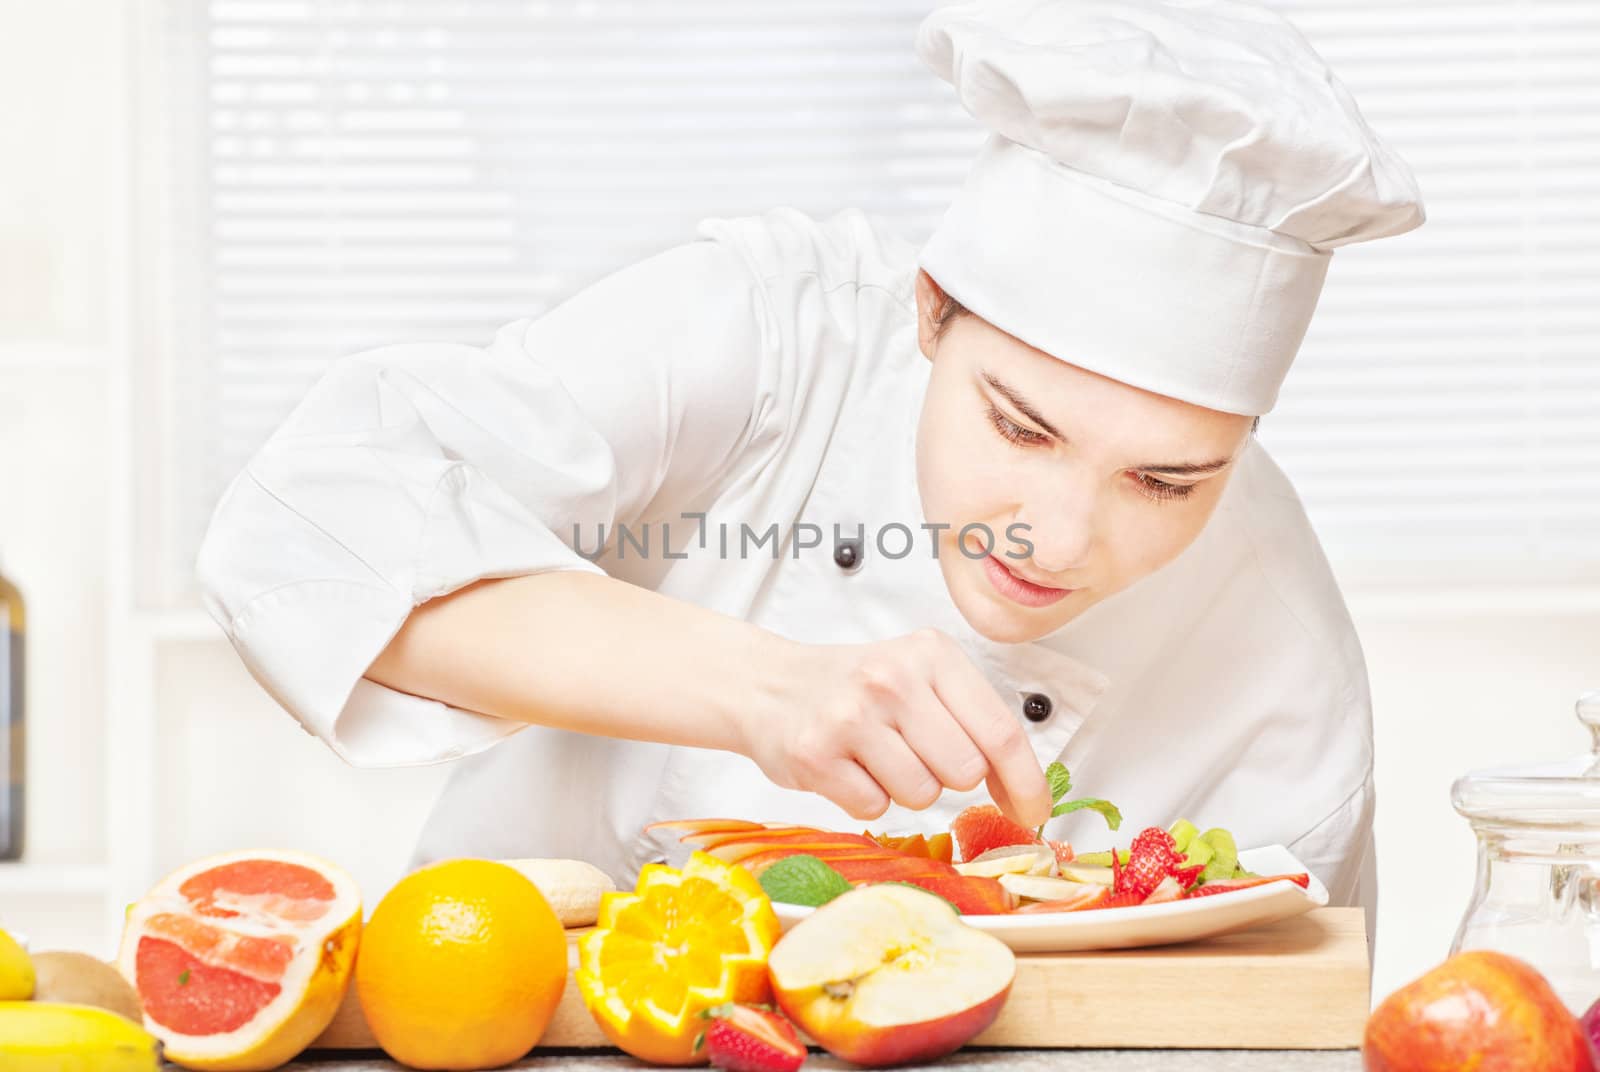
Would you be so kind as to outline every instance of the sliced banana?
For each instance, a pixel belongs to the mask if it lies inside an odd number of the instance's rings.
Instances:
[[[1059,866],[1060,877],[1076,882],[1110,886],[1114,884],[1114,873],[1111,867],[1067,863]]]
[[[1001,885],[1019,897],[1030,900],[1047,901],[1071,898],[1087,889],[1097,888],[1098,884],[1083,883],[1057,877],[1020,874],[999,875]]]
[[[1019,845],[992,849],[967,862],[954,865],[960,874],[971,876],[996,878],[1008,874],[1050,875],[1056,870],[1056,859],[1053,850],[1044,845]]]
[[[515,859],[498,861],[517,870],[536,885],[565,927],[589,926],[597,921],[602,894],[616,890],[613,880],[597,867],[584,861],[568,859]]]

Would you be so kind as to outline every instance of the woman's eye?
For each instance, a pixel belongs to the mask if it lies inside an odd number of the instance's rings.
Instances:
[[[1165,501],[1185,498],[1195,490],[1193,485],[1172,484],[1145,474],[1135,474],[1135,478],[1146,495],[1159,501]]]
[[[987,409],[988,419],[1000,435],[1009,442],[1019,445],[1033,445],[1044,441],[1049,437],[1021,426],[1007,417],[994,406],[990,404]]]

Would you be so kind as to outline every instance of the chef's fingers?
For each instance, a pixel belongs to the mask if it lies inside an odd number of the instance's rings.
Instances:
[[[844,760],[830,766],[827,776],[816,791],[849,814],[852,818],[862,821],[871,821],[883,815],[890,803],[889,796],[873,777],[855,760]]]
[[[899,732],[884,726],[865,737],[854,756],[894,802],[912,810],[921,810],[930,806],[938,800],[943,788],[942,784]]]
[[[896,715],[896,725],[908,744],[941,785],[963,792],[972,790],[984,780],[989,768],[983,753],[974,743],[961,723],[946,708],[930,686],[917,696]]]
[[[960,723],[989,764],[991,793],[1002,812],[1021,824],[1032,828],[1047,820],[1051,805],[1048,785],[1025,732],[985,678],[965,657],[942,660],[934,676],[934,688],[941,701]]]

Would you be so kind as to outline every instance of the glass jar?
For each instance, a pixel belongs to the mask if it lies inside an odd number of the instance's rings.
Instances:
[[[1471,823],[1477,837],[1476,890],[1456,933],[1450,952],[1487,948],[1520,957],[1540,970],[1575,1014],[1584,1012],[1600,995],[1600,692],[1591,692],[1577,702],[1578,717],[1592,735],[1593,751],[1564,762],[1473,771],[1452,785],[1452,806]]]

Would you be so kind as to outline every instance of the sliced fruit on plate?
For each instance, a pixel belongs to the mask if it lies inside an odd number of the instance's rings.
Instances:
[[[776,999],[791,1020],[831,1053],[852,1063],[872,1067],[928,1061],[958,1049],[993,1023],[1008,995],[1015,975],[1015,956],[1000,940],[963,923],[947,903],[925,892],[896,883],[855,889],[826,904],[795,925],[773,951],[769,968]]]
[[[850,848],[879,854],[892,852],[870,840],[851,835],[817,832],[804,837],[774,838],[759,837],[722,843],[712,846],[702,846],[701,850],[727,862],[736,862],[759,853],[776,850],[799,851],[827,848]]]
[[[1264,885],[1272,882],[1287,881],[1299,886],[1303,889],[1309,889],[1309,873],[1299,873],[1207,882],[1186,894],[1188,898],[1211,896]]]
[[[704,1025],[699,1013],[724,1003],[764,1004],[772,998],[766,961],[781,928],[764,891],[748,872],[697,851],[681,870],[654,863],[642,867],[634,892],[604,895],[596,928],[580,940],[577,982],[583,1002],[608,1040],[633,1056],[654,1064],[687,1065],[705,1061],[693,1046]]]
[[[346,991],[361,930],[361,902],[355,881],[337,867],[309,855],[278,851],[227,853],[198,861],[165,878],[127,911],[117,966],[139,993],[146,1028],[162,1040],[168,1060],[189,1068],[247,1070],[275,1068],[297,1055],[329,1024]]]
[[[802,855],[807,855],[826,860],[855,859],[894,860],[917,860],[887,850],[856,847],[842,848],[830,847],[797,846],[789,849],[767,850],[727,862],[736,862],[758,876],[768,867],[784,859]],[[923,859],[917,861],[925,867],[931,862]]]
[[[1103,886],[1087,884],[1052,876],[1018,875],[1002,875],[998,881],[1001,886],[1020,898],[1042,901],[1073,899],[1083,896],[1089,891],[1107,889]]]
[[[993,849],[1011,846],[1036,844],[1039,840],[1035,832],[1014,822],[1005,816],[996,805],[974,805],[965,809],[952,820],[951,829],[962,862],[972,861]]]
[[[886,848],[912,856],[923,857],[951,864],[953,858],[952,837],[948,832],[925,836],[921,834],[909,835],[895,835],[875,834],[864,830],[863,835],[871,838]]]
[[[1133,895],[1142,900],[1149,897],[1169,876],[1178,882],[1180,894],[1199,878],[1203,869],[1199,866],[1184,868],[1182,855],[1176,851],[1174,836],[1160,827],[1149,827],[1135,837],[1130,847],[1128,860],[1125,865],[1113,857],[1114,889],[1116,893]]]
[[[682,835],[690,835],[722,831],[750,830],[765,829],[763,824],[745,820],[730,819],[707,818],[665,821],[653,823],[645,827],[645,831],[650,833],[659,832],[678,833]]]
[[[915,878],[957,874],[952,867],[932,860],[901,856],[894,856],[880,859],[858,858],[845,858],[828,861],[845,879],[853,884],[871,882],[906,881]]]
[[[936,875],[910,878],[905,881],[942,897],[953,905],[962,915],[992,915],[1003,914],[1014,910],[1018,900],[997,881],[989,878],[959,875]]]
[[[1176,877],[1169,875],[1162,880],[1145,898],[1143,903],[1149,905],[1157,904],[1180,900],[1184,898],[1185,888]]]
[[[791,840],[807,840],[813,838],[854,838],[854,835],[843,834],[806,827],[773,827],[753,830],[717,831],[686,835],[679,840],[693,847],[708,850],[722,846],[752,843],[781,844]]]
[[[1046,901],[1038,901],[1026,904],[1015,910],[1019,914],[1037,914],[1078,911],[1100,907],[1112,896],[1109,887],[1100,885],[1076,884],[1078,888],[1068,896]]]
[[[994,878],[1015,874],[1049,875],[1055,872],[1057,865],[1055,853],[1050,847],[1042,844],[1029,844],[1008,846],[992,849],[972,860],[953,865],[963,875]]]
[[[1115,876],[1112,867],[1088,865],[1075,861],[1059,867],[1059,876],[1076,882],[1102,885],[1108,887],[1113,885]]]

